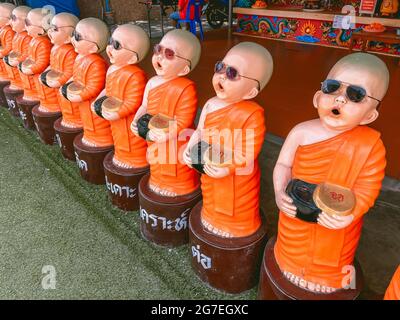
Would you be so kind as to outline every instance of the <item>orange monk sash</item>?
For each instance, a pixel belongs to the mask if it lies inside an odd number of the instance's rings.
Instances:
[[[224,129],[228,128],[232,134],[233,142],[233,148],[238,137],[246,133],[242,132],[241,135],[237,130],[235,133],[235,129],[242,129],[247,121],[252,115],[255,112],[261,107],[256,103],[252,101],[241,101],[241,102],[234,104],[219,125],[218,128],[220,133]],[[230,174],[225,177],[213,180],[214,204],[216,212],[230,216],[234,216],[235,183],[234,185],[235,174]]]
[[[374,146],[380,138],[380,133],[366,126],[357,126],[343,143],[338,150],[335,157],[332,162],[327,175],[327,182],[352,189]],[[345,238],[345,228],[337,230],[328,229],[329,228],[315,228],[315,239],[318,239],[315,244],[315,249],[313,253],[313,262],[320,265],[338,267]],[[335,246],[331,245],[335,242]],[[335,169],[340,168],[340,170]]]
[[[163,96],[161,97],[160,102],[159,112],[173,119],[175,115],[175,110],[179,100],[184,92],[185,88],[193,83],[192,81],[186,78],[182,77],[178,77],[170,82],[168,88],[163,92]],[[168,143],[164,146],[168,149],[164,150],[169,154],[166,158],[168,163],[160,165],[160,173],[164,175],[176,177],[177,175],[178,148],[177,141],[177,137],[174,137],[168,141]],[[179,135],[179,131],[177,134]]]

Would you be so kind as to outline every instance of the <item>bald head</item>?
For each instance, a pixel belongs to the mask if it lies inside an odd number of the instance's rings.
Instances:
[[[3,17],[10,18],[13,11],[16,8],[14,4],[8,3],[0,3],[0,13],[1,17]]]
[[[384,62],[379,58],[371,54],[365,53],[354,53],[344,57],[337,62],[330,71],[327,78],[331,78],[336,79],[350,73],[354,74],[354,78],[356,78],[363,82],[368,94],[380,100],[382,100],[388,89],[390,78],[389,70]]]
[[[147,34],[141,27],[131,24],[123,24],[125,25],[118,26],[115,30],[112,35],[114,39],[120,41],[120,42],[124,48],[137,52],[139,57],[139,62],[144,59],[148,52],[150,47],[150,42],[149,38]]]
[[[43,8],[36,8],[31,10],[30,10],[28,14],[27,19],[34,25],[43,27],[43,28],[46,32],[50,27],[51,18],[54,16],[50,15],[50,11]]]
[[[272,75],[273,71],[273,60],[271,55],[268,50],[264,48],[264,47],[253,42],[241,42],[230,49],[226,56],[230,56],[239,57],[238,61],[240,61],[243,66],[246,65],[246,70],[243,70],[243,74],[249,77],[256,79],[260,82],[260,89],[262,90],[266,85],[269,81]]]
[[[86,18],[79,21],[76,27],[77,32],[82,35],[83,39],[90,41],[97,44],[100,52],[106,48],[110,34],[107,26],[102,20],[95,18]]]
[[[52,24],[57,26],[58,27],[73,27],[75,28],[79,21],[79,19],[74,15],[69,13],[63,12],[58,14],[56,14],[53,18],[52,20]]]
[[[12,13],[17,16],[20,17],[24,16],[26,18],[28,14],[32,9],[30,7],[26,6],[19,6],[15,8]]]
[[[176,29],[167,33],[162,39],[161,43],[166,42],[170,43],[171,42],[175,42],[176,44],[175,52],[180,55],[191,61],[191,70],[193,70],[199,62],[201,54],[201,46],[200,42],[197,37],[192,34],[192,33],[185,30]]]

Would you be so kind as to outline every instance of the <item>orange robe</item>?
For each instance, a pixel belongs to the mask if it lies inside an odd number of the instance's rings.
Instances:
[[[9,77],[6,69],[6,65],[2,58],[6,56],[11,52],[13,40],[15,33],[9,25],[5,25],[0,31],[0,42],[1,46],[0,55],[0,78],[5,79],[9,79]]]
[[[84,88],[80,95],[83,101],[79,103],[79,109],[83,125],[84,133],[84,138],[88,141],[94,143],[98,146],[106,146],[113,145],[113,141],[109,122],[91,111],[91,105],[103,89],[105,85],[106,74],[108,66],[106,61],[98,54],[90,54],[75,61],[73,73],[73,81],[83,85]]]
[[[384,300],[400,300],[400,266],[399,266],[396,271],[388,287],[384,297]]]
[[[130,126],[136,113],[142,102],[147,79],[145,72],[137,66],[132,65],[128,65],[113,72],[107,75],[106,84],[106,96],[115,98],[123,102],[118,112],[120,119],[110,122],[112,134],[114,142],[115,159],[137,168],[144,167],[148,165],[146,158],[147,145],[146,141],[136,135],[130,130]]]
[[[355,218],[350,225],[342,229],[332,230],[315,223],[308,223],[296,218],[291,218],[280,211],[277,241],[275,247],[275,256],[281,270],[287,271],[308,281],[335,288],[342,288],[342,281],[349,277],[349,272],[344,266],[352,265],[361,233],[363,221],[363,216],[374,204],[380,190],[386,164],[385,155],[385,149],[378,132],[368,127],[360,126],[330,139],[312,144],[298,147],[292,169],[292,177],[316,184],[327,181],[351,188],[356,197],[356,205],[352,213]]]
[[[77,54],[72,44],[65,44],[56,48],[53,47],[50,58],[50,69],[60,73],[63,75],[58,79],[61,86],[65,84],[73,75],[73,70]],[[73,103],[66,99],[60,94],[58,89],[56,89],[60,107],[63,117],[63,121],[64,121],[73,125],[76,127],[82,127],[82,121],[80,116],[79,107],[79,103]]]
[[[26,31],[20,33],[16,33],[13,39],[12,44],[12,51],[10,52],[15,52],[20,54],[17,60],[20,62],[24,61],[28,55],[30,42],[32,38],[31,38]],[[8,78],[10,79],[12,84],[17,87],[23,89],[23,83],[21,79],[20,74],[18,67],[12,67],[6,64],[6,69],[8,74]]]
[[[50,53],[52,45],[48,37],[46,36],[40,36],[36,38],[32,38],[29,44],[29,52],[27,58],[35,62],[30,69],[34,75],[27,75],[20,71],[20,76],[23,83],[24,91],[24,96],[30,97],[34,98],[39,99],[38,90],[39,76],[48,66],[50,62]]]
[[[242,167],[234,161],[229,167],[230,175],[218,179],[210,177],[206,174],[201,175],[201,184],[203,199],[202,219],[221,231],[227,232],[236,237],[242,237],[250,235],[257,231],[261,224],[261,220],[259,212],[260,172],[258,157],[262,147],[265,133],[264,111],[256,102],[243,101],[207,114],[201,139],[211,145],[216,143],[245,157],[248,164],[253,163],[252,168],[243,175],[234,169]],[[234,130],[242,130],[243,134],[237,135]],[[255,135],[246,134],[246,130],[251,130]],[[229,132],[229,143],[224,132]],[[246,150],[250,151],[246,157]]]
[[[199,176],[195,171],[183,163],[182,158],[184,147],[190,137],[183,141],[177,141],[177,139],[171,139],[165,143],[148,142],[148,146],[147,159],[150,164],[150,183],[164,190],[176,193],[178,195],[188,194],[196,190],[199,186]],[[176,117],[178,134],[184,129],[189,128],[193,128],[193,124],[197,110],[197,94],[195,84],[190,80],[186,78],[180,77],[162,84],[150,90],[148,94],[147,109],[147,113],[154,115],[161,113],[172,118]]]

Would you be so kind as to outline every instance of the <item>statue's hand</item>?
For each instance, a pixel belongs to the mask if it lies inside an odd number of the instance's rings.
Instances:
[[[279,210],[288,216],[292,218],[296,218],[297,209],[295,205],[293,205],[293,201],[289,195],[284,191],[283,190],[275,193],[275,200]]]
[[[152,141],[159,143],[166,142],[168,139],[169,141],[169,135],[168,133],[163,131],[164,130],[156,129],[150,129],[148,133],[148,138]]]
[[[192,168],[192,160],[190,156],[190,149],[189,145],[187,145],[184,151],[182,156],[183,160],[184,163],[191,168]]]
[[[81,102],[82,102],[82,97],[81,99],[80,95],[73,94],[69,93],[67,93],[68,100],[71,102],[76,102],[74,103]]]
[[[131,124],[130,128],[133,133],[137,136],[139,136],[138,132],[137,121],[138,123],[138,118],[135,116]]]
[[[61,85],[58,81],[54,80],[50,80],[46,79],[46,81],[48,86],[53,88],[57,88],[61,87]]]
[[[209,176],[213,178],[221,178],[225,177],[229,175],[229,168],[225,167],[218,167],[213,165],[207,164],[205,164],[203,168],[204,168],[204,172]]]
[[[114,121],[120,119],[120,117],[118,113],[119,112],[111,112],[103,109],[102,112],[102,114],[103,118],[109,121]]]
[[[341,229],[346,227],[351,224],[354,219],[354,215],[343,216],[333,215],[331,216],[324,212],[321,212],[318,218],[318,224],[319,224],[329,229]]]
[[[33,73],[31,69],[26,67],[22,64],[21,69],[24,74],[29,75],[33,75]]]

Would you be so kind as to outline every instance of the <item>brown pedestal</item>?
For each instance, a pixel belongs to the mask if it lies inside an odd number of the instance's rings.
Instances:
[[[6,86],[3,91],[7,101],[9,111],[16,117],[20,117],[20,114],[17,102],[17,99],[22,97],[24,93],[25,92],[21,89],[10,89],[10,86]]]
[[[105,157],[109,152],[113,150],[113,146],[101,147],[92,147],[84,145],[82,142],[83,133],[82,133],[75,137],[73,144],[74,145],[76,161],[83,179],[91,183],[100,185],[105,183],[105,176],[104,172],[103,163]]]
[[[76,160],[74,147],[73,143],[76,136],[77,136],[83,132],[83,128],[69,128],[62,125],[62,118],[58,118],[54,123],[55,137],[57,142],[60,147],[62,155],[67,159],[72,161]]]
[[[165,197],[157,194],[150,190],[148,182],[150,175],[146,174],[141,180],[139,184],[139,197],[141,225],[141,231],[144,238],[158,245],[170,247],[176,247],[187,243],[189,238],[188,229],[188,218],[192,209],[201,199],[201,192],[200,188],[190,194],[174,197]]]
[[[279,268],[274,255],[274,249],[276,238],[274,237],[269,240],[265,249],[264,254],[263,262],[260,275],[260,280],[258,294],[258,299],[263,300],[354,300],[359,296],[363,286],[363,275],[362,270],[358,262],[355,260],[354,265],[356,274],[355,283],[355,289],[342,289],[335,292],[327,294],[321,293],[316,293],[300,288],[289,281],[283,274]]]
[[[53,145],[55,141],[55,135],[54,124],[57,119],[61,117],[61,112],[43,112],[39,110],[39,104],[33,108],[32,113],[33,117],[39,136],[41,140],[44,144]]]
[[[261,263],[262,251],[266,242],[266,234],[265,223],[253,234],[247,237],[235,238],[224,238],[214,235],[204,228],[201,219],[202,202],[196,205],[190,214],[189,223],[189,234],[190,240],[189,244],[192,258],[191,262],[194,272],[198,275],[200,279],[214,288],[227,293],[239,293],[250,289],[256,285],[258,278],[259,270]]]
[[[30,129],[33,130],[36,128],[32,112],[33,108],[38,105],[41,101],[34,101],[26,100],[22,97],[21,97],[17,99],[17,103],[19,110],[20,116],[23,121],[23,125],[26,129]]]
[[[142,168],[126,169],[118,167],[113,164],[113,160],[114,152],[109,152],[105,158],[103,163],[107,188],[112,204],[124,211],[139,211],[138,185],[142,177],[149,172],[149,167]]]
[[[8,105],[7,100],[4,93],[4,88],[10,85],[10,81],[0,81],[0,106],[1,106],[8,109]]]

